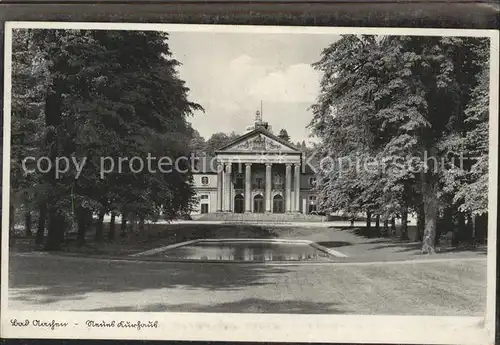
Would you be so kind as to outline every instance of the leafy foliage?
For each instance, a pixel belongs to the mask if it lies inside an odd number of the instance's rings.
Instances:
[[[290,142],[290,138],[291,139],[287,131],[285,130],[287,129],[281,129],[278,135],[278,137],[285,141]]]
[[[202,107],[187,100],[188,89],[176,73],[177,60],[171,58],[167,34],[154,32],[55,30],[19,30],[14,33],[13,80],[13,185],[25,195],[25,204],[35,208],[45,205],[49,207],[49,249],[60,248],[62,222],[71,223],[78,212],[104,213],[117,210],[124,215],[134,215],[142,219],[157,219],[162,213],[168,220],[190,210],[193,200],[190,172],[182,173],[173,169],[168,173],[161,173],[156,169],[147,167],[137,170],[129,160],[134,157],[145,162],[147,157],[169,157],[173,162],[179,157],[189,157],[189,149],[194,133],[186,118]],[[25,156],[48,156],[53,167],[59,157],[69,157],[83,166],[80,172],[72,163],[62,176],[56,176],[54,167],[46,173],[22,174],[20,163]],[[100,171],[105,156],[114,161],[116,167],[104,176]],[[124,158],[127,164],[120,164],[119,158]]]
[[[324,198],[323,206],[330,210],[370,211],[388,218],[405,212],[408,208],[420,212],[422,204],[426,219],[425,238],[433,245],[436,235],[436,222],[440,212],[446,207],[455,207],[461,212],[482,212],[486,211],[487,167],[487,113],[488,81],[487,61],[488,43],[482,38],[390,36],[384,37],[346,35],[323,51],[321,59],[313,66],[323,74],[318,102],[312,106],[314,116],[310,126],[321,141],[321,154],[334,162],[331,169],[320,169],[319,189]],[[449,161],[459,151],[475,158],[465,160],[466,166],[459,168]]]

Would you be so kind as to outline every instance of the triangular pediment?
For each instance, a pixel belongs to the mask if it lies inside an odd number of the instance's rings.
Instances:
[[[218,152],[257,152],[268,151],[291,152],[301,152],[291,144],[275,136],[271,133],[261,129],[258,129],[241,136],[228,145],[218,150]]]

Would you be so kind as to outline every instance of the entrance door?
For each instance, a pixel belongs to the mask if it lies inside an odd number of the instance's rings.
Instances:
[[[243,213],[244,211],[244,197],[240,194],[239,194],[234,197],[234,212],[237,213]]]
[[[254,213],[264,213],[264,199],[262,195],[256,195],[254,198]]]
[[[208,213],[208,206],[210,206],[206,203],[202,203],[204,204],[201,204],[201,213],[203,214]]]
[[[276,195],[273,199],[273,213],[284,213],[284,201],[282,196],[280,195]]]

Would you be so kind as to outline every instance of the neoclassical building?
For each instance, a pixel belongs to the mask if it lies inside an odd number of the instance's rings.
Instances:
[[[305,163],[305,159],[302,152],[293,145],[271,133],[267,124],[257,118],[255,125],[252,130],[240,136],[232,142],[216,151],[216,157],[200,159],[193,174],[194,180],[194,186],[199,202],[197,209],[193,214],[202,213],[310,213],[316,211],[317,199],[314,189],[316,178],[312,170]]]

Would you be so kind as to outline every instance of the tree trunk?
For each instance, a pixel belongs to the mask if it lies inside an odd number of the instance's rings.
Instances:
[[[446,207],[443,212],[443,215],[441,219],[438,223],[438,225],[436,231],[436,236],[435,245],[441,245],[440,241],[441,235],[445,234],[447,238],[448,237],[448,233],[449,231],[453,231],[453,213],[451,208],[450,207]]]
[[[389,235],[389,231],[388,220],[389,219],[385,218],[383,224],[383,236],[386,237]]]
[[[422,186],[423,204],[425,217],[425,221],[424,236],[423,241],[422,252],[430,254],[434,254],[435,250],[436,227],[438,215],[438,206],[439,206],[437,194],[437,183],[432,175],[425,176]]]
[[[32,216],[30,211],[26,211],[25,216],[25,234],[27,237],[31,237],[32,235]]]
[[[64,219],[63,215],[59,214],[58,210],[54,210],[52,206],[48,211],[48,223],[47,236],[44,248],[44,250],[49,251],[57,251],[61,249],[61,246],[64,240],[65,228]]]
[[[480,215],[476,216],[476,223],[475,221],[476,227],[476,239],[477,243],[484,245],[486,242],[487,235],[488,219],[488,214],[487,213]]]
[[[474,226],[472,217],[469,213],[467,216],[466,229],[466,240],[469,245],[473,243],[474,235]]]
[[[96,225],[95,240],[97,242],[102,242],[104,237],[103,236],[103,222],[105,213],[102,209],[99,213],[99,217]]]
[[[465,214],[463,213],[459,213],[457,217],[457,229],[456,242],[457,246],[458,244],[466,242],[466,229]]]
[[[76,221],[78,229],[78,231],[76,235],[76,242],[79,247],[83,246],[85,243],[85,234],[87,231],[85,222],[85,218],[83,214],[83,209],[77,209],[76,212]]]
[[[139,219],[139,232],[142,234],[146,233],[145,232],[145,220],[143,216],[142,215]]]
[[[45,226],[47,214],[47,209],[45,205],[42,205],[39,210],[38,226],[35,240],[35,244],[38,245],[43,245],[45,232]]]
[[[51,165],[48,174],[44,175],[47,183],[52,187],[52,190],[57,191],[58,182],[55,176],[55,161],[60,152],[61,145],[57,130],[58,127],[61,123],[61,118],[63,99],[63,95],[67,88],[64,81],[57,77],[52,80],[52,92],[47,93],[45,100],[45,123],[48,129],[45,139],[45,144],[50,148],[48,154],[50,158]],[[48,251],[53,251],[60,250],[64,240],[65,228],[64,216],[58,210],[56,205],[48,205],[48,233],[44,249]],[[54,70],[64,70],[66,62],[64,59],[59,59],[51,68]],[[56,33],[52,32],[48,34],[52,39],[56,40]],[[57,197],[57,195],[52,195],[52,197]]]
[[[418,206],[417,215],[417,220],[415,237],[414,241],[419,242],[423,240],[423,236],[425,227],[425,213],[423,203]]]
[[[108,239],[109,241],[113,241],[115,238],[115,222],[116,214],[115,212],[111,212],[111,217],[110,222],[108,235]]]
[[[471,244],[475,247],[477,243],[477,217],[478,216],[470,214],[471,232]]]
[[[86,236],[88,224],[88,221],[87,210],[83,208],[79,208],[76,210],[77,216],[77,224],[78,228],[77,237],[77,245],[82,247],[85,243]]]
[[[133,215],[129,217],[128,223],[129,223],[128,225],[129,229],[128,229],[131,234],[135,233],[134,232],[134,230],[136,219],[135,215]]]
[[[407,207],[403,207],[401,217],[401,231],[400,238],[405,241],[409,240],[408,231],[408,209]]]
[[[11,201],[11,203],[9,207],[9,230],[10,238],[13,238],[13,236],[15,232],[15,208]]]
[[[371,213],[372,212],[368,211],[366,213],[366,226],[367,230],[370,230],[371,228]]]
[[[396,226],[395,217],[392,217],[391,220],[391,234],[392,236],[396,236]]]
[[[120,227],[121,235],[119,236],[123,237],[126,237],[126,233],[127,221],[126,215],[127,214],[123,213],[121,215],[121,223]]]
[[[57,211],[58,210],[51,209],[48,213],[49,216],[47,241],[44,248],[47,251],[56,251],[60,250],[64,239],[64,235],[65,225],[64,216]]]
[[[375,224],[375,230],[378,237],[380,234],[380,215],[376,215]]]

